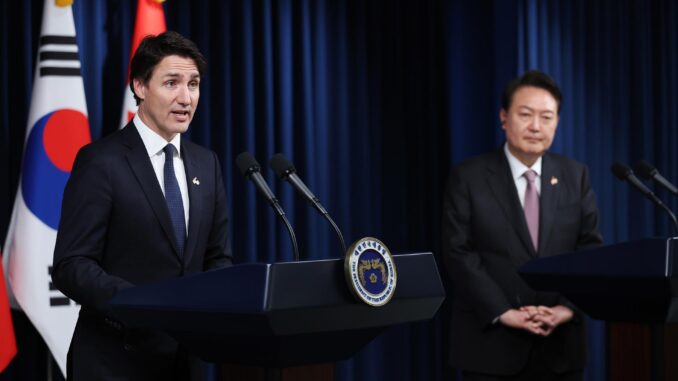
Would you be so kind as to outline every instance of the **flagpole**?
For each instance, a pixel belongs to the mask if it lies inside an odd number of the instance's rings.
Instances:
[[[48,349],[46,353],[47,365],[47,376],[46,380],[49,381],[53,381],[53,364],[51,352]]]

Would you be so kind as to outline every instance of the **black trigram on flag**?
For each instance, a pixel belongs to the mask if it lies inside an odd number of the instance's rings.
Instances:
[[[39,73],[40,77],[47,76],[81,76],[81,72],[78,49],[75,36],[67,36],[48,35],[40,37],[39,60]]]
[[[48,268],[48,273],[50,277],[49,285],[50,299],[50,306],[54,307],[61,306],[65,306],[76,305],[76,303],[71,300],[67,297],[62,294],[53,284],[51,280],[51,274],[54,267],[50,266]]]

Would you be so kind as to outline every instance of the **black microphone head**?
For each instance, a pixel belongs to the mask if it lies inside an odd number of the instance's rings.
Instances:
[[[260,166],[256,159],[255,159],[253,155],[246,151],[239,154],[236,158],[236,163],[240,170],[243,175],[247,177],[253,173],[260,171]]]
[[[646,179],[650,179],[655,176],[654,175],[658,173],[658,170],[653,165],[648,162],[644,160],[639,160],[634,167],[635,172],[639,174],[641,176]]]
[[[273,156],[270,161],[269,164],[271,168],[278,177],[283,180],[292,173],[296,172],[296,170],[292,163],[288,160],[282,154],[278,153]]]
[[[629,176],[633,175],[633,171],[627,166],[626,165],[619,162],[616,162],[612,165],[611,170],[616,177],[623,181],[627,180]]]

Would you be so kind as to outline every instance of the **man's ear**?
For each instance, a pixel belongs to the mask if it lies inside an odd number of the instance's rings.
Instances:
[[[145,98],[146,85],[140,80],[136,78],[134,80],[133,78],[133,83],[134,91],[136,95],[139,99],[144,100]]]
[[[500,110],[499,117],[502,128],[503,129],[505,129],[505,123],[507,118],[507,114],[505,110],[503,108]]]

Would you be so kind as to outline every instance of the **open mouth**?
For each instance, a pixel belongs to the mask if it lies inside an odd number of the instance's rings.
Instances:
[[[189,111],[183,110],[176,110],[171,112],[178,121],[184,121],[188,119],[190,114]]]

